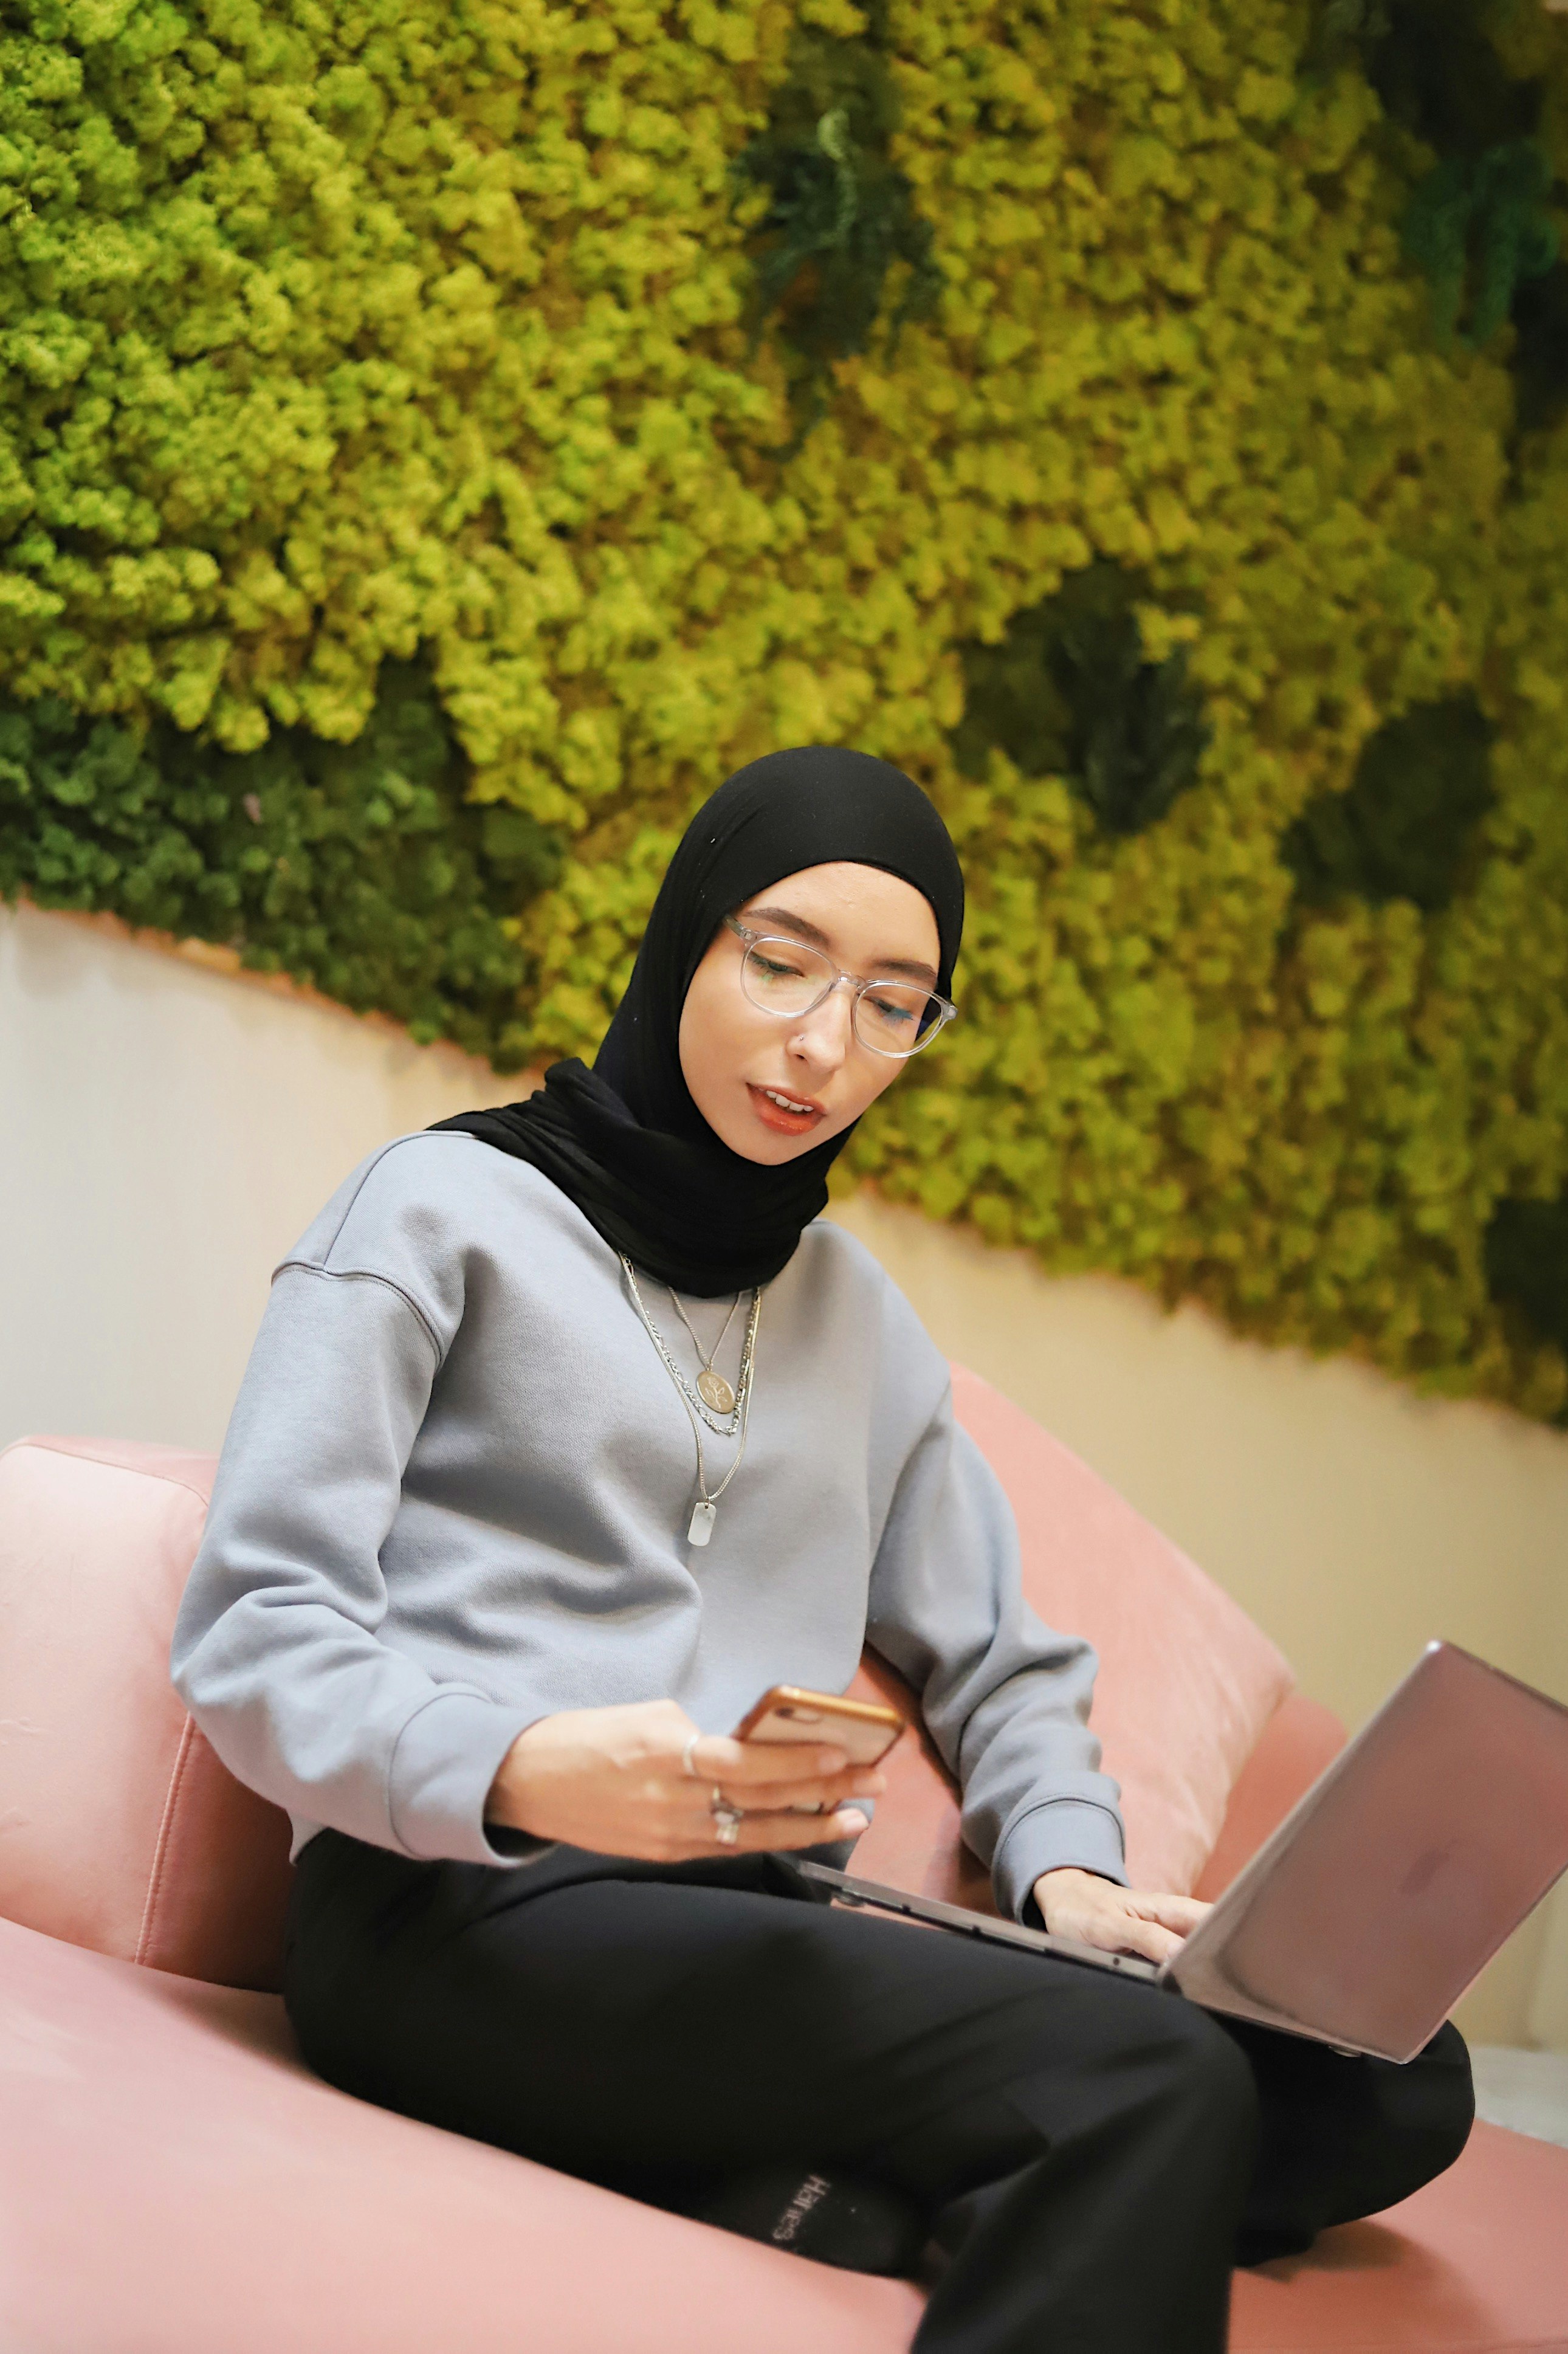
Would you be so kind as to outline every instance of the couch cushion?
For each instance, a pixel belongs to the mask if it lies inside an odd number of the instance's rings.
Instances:
[[[1346,1744],[1346,1729],[1333,1711],[1295,1691],[1274,1712],[1233,1788],[1221,1831],[1192,1892],[1207,1902],[1216,1898]]]
[[[1025,1592],[1047,1624],[1090,1638],[1101,1659],[1092,1719],[1103,1743],[1105,1766],[1122,1785],[1129,1877],[1135,1886],[1188,1891],[1194,1886],[1224,1823],[1233,1785],[1294,1681],[1287,1662],[1235,1603],[1079,1458],[979,1376],[952,1368],[957,1417],[984,1452],[1010,1495],[1019,1523]],[[962,1845],[952,1789],[929,1744],[906,1741],[895,1755],[889,1792],[856,1856],[862,1872],[956,1902],[989,1905],[987,1877]],[[880,1663],[868,1659],[864,1686],[909,1706],[907,1693]]]
[[[16,1443],[0,1457],[0,1915],[105,1953],[238,1986],[276,1986],[289,1838],[286,1818],[232,1779],[195,1726],[168,1681],[168,1649],[173,1619],[203,1524],[214,1465],[212,1458],[130,1443],[39,1437]]]
[[[908,2285],[843,2274],[651,2211],[507,2155],[376,2110],[325,2087],[294,2060],[278,2001],[149,1972],[0,1923],[0,2192],[8,2251],[0,2273],[0,2342],[13,2354],[419,2354],[448,2346],[476,2354],[905,2354],[919,2313],[918,2294]],[[1562,2354],[1568,2342],[1568,2153],[1483,2126],[1452,2173],[1378,2221],[1328,2233],[1310,2256],[1237,2279],[1231,2354]]]
[[[1231,2334],[1233,2354],[1562,2354],[1568,2344],[1568,2150],[1479,2124],[1458,2164],[1416,2196],[1374,2219],[1326,2232],[1309,2254],[1235,2277]]]
[[[7,2256],[0,2267],[0,2345],[17,2354],[903,2354],[918,2317],[919,2297],[908,2285],[835,2272],[620,2198],[488,2147],[383,2112],[325,2086],[295,2060],[279,2001],[136,1968],[0,1922],[0,2197]]]

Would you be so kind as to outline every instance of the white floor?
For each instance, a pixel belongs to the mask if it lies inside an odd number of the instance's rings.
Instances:
[[[1471,2055],[1476,2085],[1478,2115],[1485,2121],[1568,2147],[1568,2054],[1496,2045],[1473,2046]]]

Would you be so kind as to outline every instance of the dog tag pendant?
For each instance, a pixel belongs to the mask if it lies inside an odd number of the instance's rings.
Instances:
[[[688,1543],[694,1546],[705,1547],[709,1543],[716,1517],[716,1506],[715,1502],[703,1497],[694,1505],[688,1530]]]

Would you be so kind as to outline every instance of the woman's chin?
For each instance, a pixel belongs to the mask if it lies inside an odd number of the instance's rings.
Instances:
[[[745,1135],[729,1136],[724,1140],[738,1156],[759,1165],[783,1166],[801,1157],[821,1140],[821,1131],[800,1137],[789,1137],[765,1130],[761,1123],[754,1121],[747,1125]]]

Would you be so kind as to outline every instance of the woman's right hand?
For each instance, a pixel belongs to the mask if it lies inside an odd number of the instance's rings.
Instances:
[[[886,1778],[875,1769],[852,1766],[842,1750],[825,1744],[744,1744],[718,1735],[696,1737],[688,1774],[683,1755],[697,1729],[675,1701],[662,1701],[562,1712],[538,1721],[516,1739],[496,1775],[487,1800],[486,1820],[593,1852],[664,1862],[750,1851],[802,1849],[854,1837],[866,1828],[867,1816],[845,1802],[883,1790]],[[715,1791],[744,1814],[733,1844],[719,1842],[711,1808]],[[826,1812],[806,1816],[787,1809],[821,1803]]]

